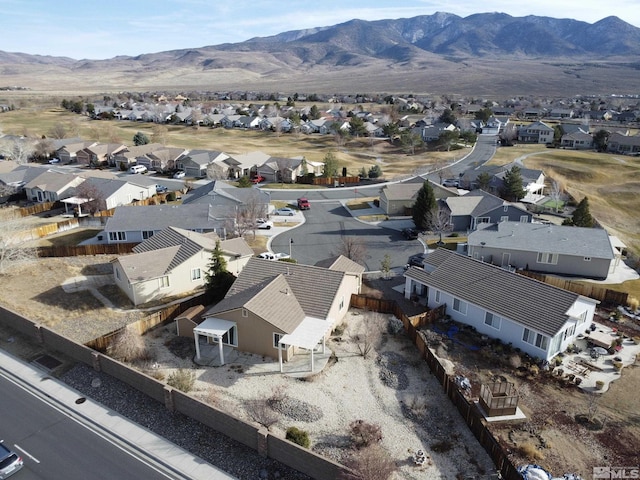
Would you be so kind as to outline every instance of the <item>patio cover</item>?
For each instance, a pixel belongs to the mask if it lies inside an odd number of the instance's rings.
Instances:
[[[84,198],[80,197],[73,196],[65,199],[60,200],[65,204],[65,213],[68,213],[68,206],[70,205],[74,205],[78,207],[78,213],[81,214],[81,205],[82,205],[89,202],[93,200],[93,199]]]
[[[322,350],[324,354],[325,345],[324,341],[326,333],[331,329],[332,323],[330,320],[326,320],[310,317],[305,317],[295,330],[291,333],[283,336],[280,339],[279,344],[284,345],[288,345],[306,349],[311,352],[311,371],[314,372],[314,351],[319,342],[322,341]],[[280,348],[279,353],[280,371],[283,372],[282,355],[282,351]]]
[[[196,351],[196,358],[200,360],[199,336],[202,335],[206,337],[216,339],[219,347],[221,365],[224,365],[224,359],[222,337],[230,330],[236,326],[235,322],[230,321],[213,317],[209,317],[193,329],[194,335]]]

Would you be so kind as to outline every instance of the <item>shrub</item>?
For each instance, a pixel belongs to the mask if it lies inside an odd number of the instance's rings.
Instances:
[[[363,420],[355,420],[349,424],[350,432],[350,437],[356,448],[362,448],[367,447],[375,443],[379,443],[382,439],[381,427],[376,424],[372,424],[368,423]]]
[[[310,448],[310,440],[307,432],[296,427],[289,427],[286,432],[286,439],[301,446],[305,448]]]
[[[170,202],[174,201],[176,200],[176,196],[175,192],[169,192],[166,196],[166,200]]]
[[[131,326],[126,326],[109,346],[107,352],[111,357],[124,362],[130,362],[148,359],[149,355],[145,342],[141,335]]]
[[[539,460],[545,457],[536,447],[533,443],[529,442],[525,442],[518,446],[520,454],[530,460]]]
[[[512,368],[517,369],[521,366],[522,363],[520,355],[516,354],[509,356],[509,363]]]
[[[265,399],[255,399],[251,400],[248,400],[245,405],[245,409],[252,420],[268,429],[278,421],[278,415],[269,405]]]
[[[633,312],[637,311],[640,305],[640,302],[637,298],[633,297],[629,297],[627,302],[628,304],[629,309]]]
[[[174,388],[183,392],[187,393],[193,389],[195,382],[196,376],[195,371],[191,370],[179,369],[168,376],[167,384]]]

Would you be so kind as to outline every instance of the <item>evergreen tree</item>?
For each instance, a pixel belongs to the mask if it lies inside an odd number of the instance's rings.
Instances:
[[[584,197],[579,203],[576,208],[571,218],[562,223],[566,225],[571,225],[579,227],[583,227],[592,228],[595,222],[593,218],[590,213],[588,198]]]
[[[133,142],[135,146],[145,145],[150,143],[149,137],[145,134],[141,132],[137,132],[134,136],[133,138]]]
[[[422,187],[418,192],[416,200],[412,208],[412,215],[415,226],[419,230],[427,230],[431,222],[431,217],[436,208],[437,204],[433,189],[428,181],[425,181]]]
[[[314,120],[317,119],[319,119],[321,115],[319,110],[317,106],[315,105],[314,105],[310,108],[309,113],[309,117]]]
[[[482,172],[477,178],[478,188],[485,191],[488,191],[491,181],[491,175],[487,172]]]
[[[596,131],[593,137],[593,141],[594,147],[598,150],[596,151],[602,152],[606,151],[609,136],[609,132],[603,129]]]
[[[212,301],[219,301],[225,296],[235,279],[234,275],[227,271],[227,263],[222,251],[219,239],[211,255],[211,259],[208,265],[208,269],[205,273],[205,283],[206,292],[211,295]]]
[[[334,153],[330,152],[325,155],[323,159],[324,165],[322,177],[329,178],[337,175],[339,166],[338,161]]]
[[[378,178],[382,176],[382,171],[379,165],[374,165],[369,169],[368,176],[371,179]]]
[[[502,198],[508,201],[519,201],[527,194],[523,187],[523,181],[520,167],[514,165],[511,169],[506,172],[503,181],[503,185],[501,193],[502,194]]]

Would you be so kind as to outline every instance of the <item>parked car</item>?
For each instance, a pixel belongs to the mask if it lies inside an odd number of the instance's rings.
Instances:
[[[285,216],[292,216],[296,213],[295,212],[294,210],[288,207],[284,207],[277,209],[274,213],[276,214],[274,215]]]
[[[251,182],[255,184],[256,184],[260,183],[266,179],[263,176],[259,175],[258,175],[252,179]]]
[[[147,172],[147,170],[146,166],[142,165],[134,165],[129,168],[128,173],[131,174],[143,174]]]
[[[173,178],[176,179],[181,179],[185,177],[185,172],[180,170],[181,171],[177,171],[173,174]]]
[[[265,229],[269,230],[270,229],[274,226],[272,222],[268,220],[264,219],[257,219],[256,222],[259,230],[260,229]]]
[[[283,253],[275,253],[265,252],[258,255],[258,258],[275,261],[282,259],[287,259],[291,257],[287,254]]]
[[[13,451],[9,449],[2,443],[0,443],[0,479],[4,479],[12,475],[21,469],[23,465],[23,460],[18,454]]]
[[[166,186],[160,185],[157,184],[155,187],[157,193],[159,194],[164,193],[168,191],[168,189]]]
[[[402,230],[402,234],[406,240],[414,240],[418,239],[418,233],[415,229],[411,228],[406,228]]]
[[[411,255],[408,259],[408,263],[406,264],[405,269],[407,269],[411,266],[423,267],[423,262],[426,257],[426,253],[419,253],[417,254]]]
[[[60,163],[60,159],[58,158],[53,158],[48,161],[49,164],[56,164]]]
[[[445,179],[442,183],[443,186],[448,187],[455,187],[455,188],[459,187],[459,180],[454,178],[450,179]]]

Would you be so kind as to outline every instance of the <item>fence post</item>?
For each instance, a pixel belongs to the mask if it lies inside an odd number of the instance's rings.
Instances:
[[[175,411],[175,407],[172,394],[173,390],[171,387],[165,385],[164,390],[164,394],[165,408],[171,412]]]
[[[264,427],[260,427],[257,432],[257,450],[259,455],[264,458],[268,458],[268,440],[269,432]]]
[[[101,372],[100,357],[101,353],[93,351],[95,352],[91,352],[92,360],[92,365],[93,369],[97,372]]]

